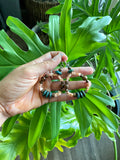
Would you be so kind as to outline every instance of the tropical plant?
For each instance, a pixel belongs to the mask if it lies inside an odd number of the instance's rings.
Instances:
[[[107,94],[111,87],[102,71],[97,69],[94,76],[88,77],[91,81],[92,85],[89,91],[84,98],[73,101],[73,105],[67,104],[64,102],[55,102],[46,104],[38,108],[25,113],[22,115],[17,115],[8,119],[2,126],[2,131],[0,134],[0,154],[1,160],[14,160],[18,154],[22,160],[29,160],[29,153],[32,152],[35,160],[40,160],[40,153],[46,158],[49,151],[56,147],[61,151],[63,151],[62,146],[71,147],[75,146],[80,138],[87,137],[93,132],[99,141],[103,130],[114,143],[116,148],[115,132],[119,136],[118,130],[120,118],[111,111],[107,106],[115,106],[114,100],[110,97]],[[104,54],[100,51],[104,50],[111,45],[115,46],[116,56],[114,58],[118,63],[120,59],[118,45],[115,38],[111,37],[112,34],[119,34],[119,32],[109,33],[109,29],[111,25],[114,26],[112,31],[116,25],[112,25],[114,18],[112,18],[108,15],[97,16],[93,17],[88,16],[75,26],[76,21],[71,24],[72,16],[72,0],[65,0],[62,5],[61,15],[50,15],[48,26],[46,31],[49,37],[49,45],[45,46],[34,32],[25,26],[21,21],[16,18],[8,16],[7,24],[12,31],[23,39],[28,46],[28,50],[24,51],[18,47],[14,41],[10,39],[4,30],[0,30],[0,43],[1,47],[0,52],[0,77],[1,79],[13,69],[38,57],[51,50],[60,50],[66,53],[69,59],[69,63],[74,66],[81,65],[85,62],[96,60],[96,65],[105,65],[102,60],[102,54],[108,58],[108,68],[111,58],[106,50]],[[69,137],[72,137],[67,141],[64,139]],[[117,152],[115,152],[115,158],[117,159]],[[85,4],[87,5],[88,1],[84,0]],[[81,5],[82,1],[76,6]],[[73,6],[73,16],[74,14],[74,5]],[[110,79],[115,82],[114,78]],[[74,4],[76,5],[74,0]]]

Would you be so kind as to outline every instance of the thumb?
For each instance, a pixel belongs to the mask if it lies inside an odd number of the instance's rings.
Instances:
[[[60,54],[57,55],[53,58],[49,60],[45,61],[41,62],[43,63],[38,63],[33,65],[29,68],[31,73],[32,72],[34,72],[32,73],[36,75],[36,77],[39,77],[46,72],[53,70],[62,60],[62,54],[58,53]]]

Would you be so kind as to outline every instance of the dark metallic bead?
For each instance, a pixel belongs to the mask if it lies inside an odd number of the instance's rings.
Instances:
[[[69,83],[66,79],[65,84],[69,84]]]
[[[58,69],[61,73],[62,69],[61,68]]]
[[[45,76],[45,78],[48,78],[49,77],[46,73]]]
[[[68,66],[68,69],[71,70],[71,68],[72,67]]]
[[[62,72],[61,72],[57,70],[58,71],[55,71],[56,74],[61,75],[62,75]]]

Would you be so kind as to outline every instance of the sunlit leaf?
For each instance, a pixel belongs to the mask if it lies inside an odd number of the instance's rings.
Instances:
[[[20,115],[16,115],[16,116],[11,117],[5,121],[2,127],[2,135],[5,137],[9,134],[13,127],[16,121],[19,116]]]
[[[29,148],[33,147],[33,146],[40,137],[44,124],[47,113],[47,111],[48,105],[44,105],[39,108],[37,108],[31,121],[29,129],[28,142],[28,144]]]
[[[79,123],[80,130],[82,138],[83,137],[84,137],[87,130],[90,125],[92,120],[92,116],[90,115],[88,111],[85,107],[84,104],[82,104],[80,100],[76,100],[75,103],[74,108],[76,117]]]

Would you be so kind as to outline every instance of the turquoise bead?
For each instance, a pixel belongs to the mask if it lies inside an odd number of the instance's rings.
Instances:
[[[68,73],[72,73],[74,70],[73,69],[69,69],[68,72]]]
[[[80,96],[79,92],[76,92],[76,96],[78,100],[80,97]]]
[[[45,96],[47,99],[48,97],[50,92],[48,90]]]
[[[84,97],[81,91],[79,91],[80,98],[83,98]]]
[[[81,90],[82,93],[85,98],[86,94],[85,91]]]
[[[47,92],[47,90],[45,90],[42,95],[45,96]]]
[[[62,75],[62,72],[57,70],[58,71],[55,71],[56,74],[61,75]]]
[[[49,93],[49,98],[53,97],[52,96],[52,92]]]

